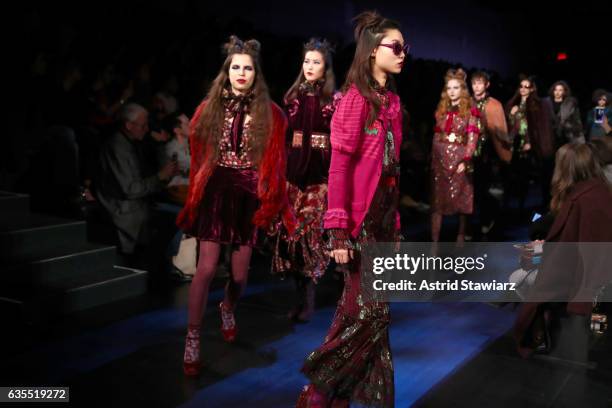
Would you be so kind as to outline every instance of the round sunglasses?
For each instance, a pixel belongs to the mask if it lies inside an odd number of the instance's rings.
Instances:
[[[410,48],[410,44],[407,44],[407,43],[402,46],[400,42],[396,41],[392,42],[394,43],[388,44],[380,44],[378,45],[383,46],[391,49],[396,56],[397,56],[401,55],[402,51],[407,56],[409,52]]]

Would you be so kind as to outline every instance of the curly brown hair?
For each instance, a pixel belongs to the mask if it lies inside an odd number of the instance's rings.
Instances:
[[[557,86],[559,86],[563,87],[564,91],[563,99],[565,99],[572,96],[572,92],[571,89],[566,81],[560,80],[552,84],[553,85],[549,88],[548,95],[551,99],[552,100],[554,100],[554,91]]]

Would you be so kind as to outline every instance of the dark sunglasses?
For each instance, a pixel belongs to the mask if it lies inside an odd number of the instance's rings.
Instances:
[[[410,44],[406,43],[403,47],[400,42],[394,41],[396,42],[394,42],[390,44],[380,44],[378,45],[383,46],[392,49],[393,53],[397,56],[401,55],[402,51],[407,56],[409,52],[410,48]]]

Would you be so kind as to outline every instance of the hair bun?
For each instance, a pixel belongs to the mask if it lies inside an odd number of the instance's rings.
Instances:
[[[228,42],[223,45],[223,50],[226,55],[230,55],[238,53],[242,53],[249,54],[253,56],[258,56],[261,48],[259,41],[252,39],[245,42],[241,40],[237,35],[231,35]]]
[[[244,50],[248,52],[248,53],[259,54],[260,52],[261,46],[260,42],[254,39],[250,39],[244,43]]]
[[[335,52],[335,48],[325,39],[313,37],[314,38],[310,38],[308,42],[304,44],[304,50],[319,50],[331,53]]]
[[[447,81],[451,79],[457,79],[466,82],[467,78],[467,74],[462,68],[459,68],[455,69],[449,69],[446,74]]]

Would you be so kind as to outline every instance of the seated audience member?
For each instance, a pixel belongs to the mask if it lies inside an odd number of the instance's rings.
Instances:
[[[120,249],[122,253],[129,255],[134,253],[138,244],[147,244],[149,237],[148,223],[150,219],[150,209],[151,199],[153,195],[163,190],[169,180],[177,174],[177,164],[171,160],[156,173],[151,174],[147,171],[141,143],[148,131],[148,113],[142,106],[131,103],[124,106],[119,114],[118,129],[106,142],[101,151],[100,158],[100,175],[97,187],[97,196],[99,201],[108,212],[118,233]]]
[[[525,357],[536,351],[549,351],[557,357],[585,362],[588,349],[588,332],[593,303],[599,291],[611,281],[612,271],[600,265],[610,265],[609,253],[576,243],[599,243],[612,241],[612,190],[590,145],[572,143],[562,146],[557,152],[552,187],[551,212],[555,218],[546,236],[541,267],[528,298],[531,302],[521,305],[514,328],[520,354]]]

